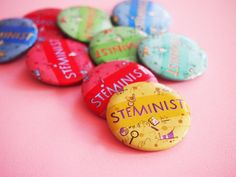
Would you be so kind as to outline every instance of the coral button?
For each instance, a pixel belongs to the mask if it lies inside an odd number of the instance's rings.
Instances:
[[[41,42],[51,38],[62,38],[64,37],[57,25],[57,17],[59,14],[61,10],[59,9],[49,8],[45,8],[47,9],[40,9],[29,13],[25,15],[25,18],[29,18],[30,19],[37,25],[39,32],[38,37],[38,41],[40,41]]]
[[[126,145],[132,148],[147,151],[155,151],[167,149],[172,147],[181,141],[186,134],[190,126],[190,112],[189,107],[182,97],[169,88],[158,83],[146,82],[137,82],[124,87],[124,90],[113,95],[108,103],[106,116],[109,127],[116,138]]]
[[[89,58],[87,46],[81,43],[77,42],[67,39],[51,39],[45,41],[41,43],[37,43],[28,53],[26,62],[29,69],[32,73],[35,78],[39,80],[48,84],[60,86],[68,85],[72,85],[81,82],[84,77],[86,77],[87,73],[92,69],[93,65]]]

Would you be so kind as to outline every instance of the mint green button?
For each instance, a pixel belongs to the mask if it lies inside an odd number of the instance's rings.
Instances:
[[[95,35],[101,31],[112,27],[112,26],[109,15],[102,11],[98,9],[92,8],[90,7],[81,6],[77,7],[72,7],[65,9],[59,14],[58,19],[58,25],[62,31],[72,38],[84,42],[89,42],[93,37]]]
[[[144,40],[142,42],[139,47],[138,52],[139,57],[143,64],[145,65],[158,75],[166,79],[180,81],[192,79],[203,74],[207,68],[207,58],[206,54],[195,42],[188,38],[182,35],[173,34],[169,33],[167,33],[157,36],[150,36]]]
[[[146,37],[145,33],[137,29],[135,29],[128,27],[115,27],[110,29],[109,29],[99,33],[93,39],[90,43],[90,54],[95,63],[98,64],[116,60],[127,60],[137,62],[137,50],[138,46],[142,39]]]

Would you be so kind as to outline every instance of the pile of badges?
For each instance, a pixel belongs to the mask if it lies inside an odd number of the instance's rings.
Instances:
[[[192,79],[203,74],[207,67],[207,57],[204,51],[193,41],[185,36],[168,32],[171,20],[169,13],[160,5],[149,0],[130,0],[119,3],[115,6],[110,16],[101,10],[95,8],[83,6],[77,6],[64,9],[43,9],[32,12],[22,18],[0,19],[0,63],[6,63],[17,58],[22,54],[26,54],[26,64],[33,77],[44,83],[57,86],[69,86],[82,83],[82,94],[87,105],[96,115],[107,120],[108,125],[115,137],[124,144],[135,149],[147,151],[154,151],[167,149],[175,145],[183,139],[190,126],[190,111],[188,105],[180,95],[168,87],[157,82],[158,77],[174,81],[182,81]]]

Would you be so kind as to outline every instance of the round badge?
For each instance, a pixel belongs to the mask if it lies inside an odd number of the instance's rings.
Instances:
[[[41,43],[37,43],[28,53],[26,62],[29,69],[32,73],[35,78],[39,80],[48,84],[59,86],[72,85],[81,82],[83,78],[87,76],[88,71],[89,71],[93,68],[93,64],[90,60],[87,47],[83,44],[78,42],[67,39],[50,39]]]
[[[92,58],[96,64],[99,64],[115,60],[128,60],[132,61],[137,62],[137,51],[138,45],[143,38],[146,37],[146,34],[136,29],[131,28],[127,27],[116,27],[104,31],[99,33],[100,34],[96,35],[90,43],[90,54]]]
[[[41,42],[51,38],[63,38],[63,36],[60,30],[57,25],[57,17],[59,14],[61,10],[60,9],[48,8],[46,9],[42,9],[34,11],[25,15],[25,18],[28,18],[32,20],[37,26],[39,31],[38,40],[39,41]]]
[[[105,118],[107,104],[110,98],[113,94],[122,90],[127,85],[132,83],[144,81],[148,81],[157,82],[157,80],[153,74],[149,70],[142,66],[134,62],[126,61],[112,61],[107,63],[102,64],[96,67],[89,73],[88,78],[86,78],[82,85],[82,94],[86,103],[90,109],[100,117]]]
[[[124,90],[113,95],[108,103],[106,116],[109,127],[116,138],[124,144],[132,148],[147,151],[153,151],[164,150],[172,147],[181,141],[186,134],[190,126],[190,111],[188,106],[184,99],[171,89],[161,84],[149,82],[137,82],[124,87]]]
[[[36,42],[37,38],[38,31],[36,26],[35,25],[31,20],[22,18],[11,18],[13,19],[8,19],[0,20],[0,63],[4,63],[13,60],[25,52]]]
[[[129,26],[144,31],[149,34],[161,33],[164,32],[168,31],[168,29],[170,25],[171,18],[168,12],[162,7],[156,3],[153,2],[149,0],[128,0],[130,1],[126,1],[122,2],[115,6],[113,10],[112,17],[112,21],[113,19],[114,23],[120,26]]]
[[[139,58],[140,58],[142,62],[154,72],[160,76],[167,79],[179,81],[187,80],[192,79],[202,74],[206,71],[207,65],[207,57],[205,52],[194,42],[185,36],[167,33],[157,36],[151,36],[142,41],[138,49]]]
[[[89,7],[79,6],[81,7],[74,7],[68,8],[64,10],[59,14],[58,19],[58,24],[59,26],[62,30],[64,32],[69,36],[77,40],[84,42],[89,42],[95,34],[99,33],[101,31],[111,28],[112,26],[109,15],[102,11],[101,10]]]

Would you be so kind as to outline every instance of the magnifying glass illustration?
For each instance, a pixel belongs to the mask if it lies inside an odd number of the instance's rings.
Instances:
[[[139,132],[135,130],[132,130],[134,131],[130,131],[132,132],[130,133],[132,138],[131,139],[129,143],[130,145],[132,143],[133,139],[138,137],[139,136]]]
[[[134,102],[129,101],[128,104],[128,106],[131,106],[129,107],[134,106]]]

